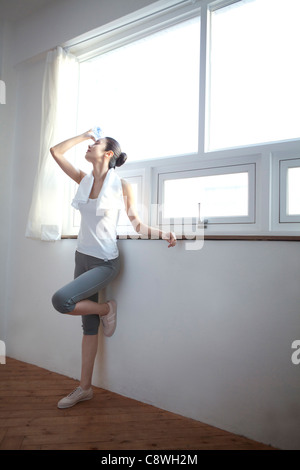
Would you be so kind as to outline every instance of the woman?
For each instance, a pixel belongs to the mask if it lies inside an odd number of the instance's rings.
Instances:
[[[90,130],[52,147],[50,151],[55,160],[65,173],[79,185],[72,205],[81,212],[81,222],[75,259],[75,267],[74,280],[55,293],[52,298],[53,307],[60,312],[72,315],[81,315],[83,330],[81,375],[80,386],[57,403],[59,408],[68,408],[81,401],[91,399],[93,395],[91,386],[93,369],[98,343],[98,330],[101,319],[104,334],[109,337],[115,332],[116,323],[117,303],[113,300],[103,303],[98,303],[98,292],[115,279],[120,269],[119,253],[116,240],[116,229],[118,220],[119,210],[124,207],[133,226],[137,233],[144,235],[162,238],[169,242],[169,247],[176,246],[176,236],[172,233],[166,233],[143,224],[140,220],[135,207],[132,188],[126,181],[120,179],[114,170],[114,167],[123,165],[128,157],[122,151],[117,141],[109,137],[96,140]],[[93,138],[95,144],[89,145],[85,157],[93,166],[93,171],[88,175],[75,167],[63,156],[67,151],[77,144]]]

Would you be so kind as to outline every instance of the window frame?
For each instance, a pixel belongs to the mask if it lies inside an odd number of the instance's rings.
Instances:
[[[159,221],[161,211],[163,202],[162,189],[163,182],[175,176],[185,178],[187,175],[191,177],[208,174],[228,174],[242,172],[248,172],[249,176],[249,198],[248,203],[249,211],[249,215],[244,217],[231,217],[217,218],[205,220],[204,228],[207,235],[226,234],[244,234],[246,226],[248,234],[253,234],[260,231],[261,209],[260,211],[261,192],[258,187],[260,184],[259,174],[261,165],[261,154],[250,155],[242,156],[238,159],[234,158],[197,161],[196,160],[188,162],[182,160],[172,165],[162,165],[152,169],[152,203],[151,218],[150,222],[152,226],[161,228],[168,231],[170,228],[180,235],[190,235],[195,233],[195,229],[199,221],[186,217],[183,219],[166,219]],[[202,223],[204,223],[202,216],[200,215]]]
[[[280,197],[279,219],[279,223],[300,223],[300,214],[296,215],[291,215],[287,214],[287,203],[288,195],[287,197],[288,187],[287,183],[288,175],[288,170],[291,168],[300,168],[300,158],[296,159],[279,160],[280,169],[279,167],[280,177],[279,187]]]
[[[300,221],[284,221],[280,219],[282,211],[280,207],[284,204],[281,161],[290,161],[300,156],[300,138],[284,141],[268,142],[218,150],[210,150],[206,149],[208,116],[209,109],[208,105],[210,28],[210,16],[211,12],[242,0],[187,0],[174,4],[173,0],[161,0],[114,23],[106,25],[95,32],[85,34],[81,43],[79,38],[65,45],[77,56],[80,61],[110,50],[174,24],[199,15],[201,19],[200,34],[200,63],[198,152],[194,154],[165,157],[150,160],[131,162],[129,158],[125,165],[117,170],[122,179],[129,175],[139,176],[143,187],[141,204],[146,208],[144,222],[164,230],[168,225],[158,225],[157,213],[150,208],[159,205],[159,181],[160,175],[186,171],[196,171],[232,166],[255,165],[254,223],[236,223],[208,224],[204,235],[228,236],[271,237],[289,237],[300,230]],[[180,226],[175,224],[172,228],[180,230]],[[98,46],[101,41],[103,45],[101,52]]]
[[[293,167],[293,163],[298,160],[300,160],[300,148],[297,150],[291,147],[286,150],[274,151],[271,157],[271,166],[270,177],[272,181],[271,184],[271,189],[270,198],[272,203],[270,213],[270,232],[276,235],[281,233],[291,235],[295,235],[297,232],[300,233],[300,223],[295,218],[295,216],[289,216],[286,212],[286,193],[287,189],[286,182],[286,175],[289,167]]]
[[[255,176],[256,172],[255,163],[243,164],[227,165],[222,162],[222,166],[216,166],[204,168],[196,168],[181,170],[170,172],[158,172],[158,205],[163,207],[165,202],[164,193],[164,185],[165,181],[206,176],[223,175],[238,173],[248,173],[248,216],[224,216],[208,217],[206,220],[206,224],[213,225],[236,224],[255,224]],[[156,221],[157,225],[165,225],[170,224],[170,218],[162,216],[163,217],[157,217]],[[174,218],[174,224],[179,225],[182,219],[186,219],[186,217]],[[199,218],[202,219],[201,213]]]

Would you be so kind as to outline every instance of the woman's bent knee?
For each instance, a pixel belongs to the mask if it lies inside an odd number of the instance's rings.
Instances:
[[[63,289],[60,289],[53,295],[52,300],[53,307],[59,312],[62,313],[69,313],[74,310],[75,306],[75,303],[71,300],[73,299],[66,298],[66,296],[63,291]]]

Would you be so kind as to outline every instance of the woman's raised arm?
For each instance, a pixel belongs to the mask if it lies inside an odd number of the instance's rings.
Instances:
[[[64,154],[74,146],[86,140],[92,139],[95,140],[94,136],[92,135],[91,130],[87,132],[79,135],[66,140],[50,148],[50,152],[54,159],[65,173],[72,179],[79,184],[82,178],[87,174],[80,170],[76,168],[65,158]]]

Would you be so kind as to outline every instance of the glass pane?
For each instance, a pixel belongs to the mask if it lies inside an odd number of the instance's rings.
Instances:
[[[133,161],[198,152],[199,69],[200,51],[200,19],[197,17],[100,56],[95,59],[82,63],[80,67],[80,84],[78,118],[78,129],[87,129],[95,125],[102,126],[105,134],[116,138],[120,143],[124,152],[128,153],[128,161]]]
[[[243,0],[242,1],[212,12],[211,17],[210,85],[210,103],[208,129],[209,138],[207,145],[209,150],[240,146],[273,141],[300,138],[299,116],[300,102],[300,61],[299,57],[300,31],[299,25],[300,13],[300,0]]]
[[[240,173],[215,175],[169,180],[164,181],[164,217],[169,218],[194,217],[198,217],[198,204],[201,203],[201,218],[224,217],[248,216],[248,172]]]
[[[300,215],[300,167],[297,167],[288,169],[287,178],[287,215]]]

